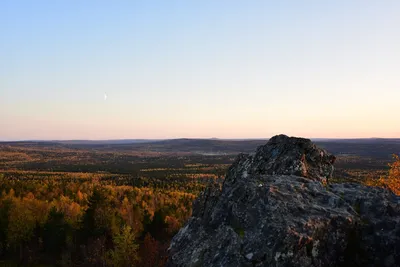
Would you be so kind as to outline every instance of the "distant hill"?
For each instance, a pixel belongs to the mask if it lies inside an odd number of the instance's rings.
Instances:
[[[254,151],[258,146],[266,144],[267,140],[257,139],[228,140],[226,139],[196,139],[183,138],[179,139],[159,140],[137,139],[103,140],[83,140],[37,141],[0,142],[0,145],[16,145],[26,147],[50,147],[55,148],[60,147],[76,149],[92,149],[104,151],[108,150],[115,151],[127,151],[158,152],[182,152],[209,155],[227,154],[250,153]],[[368,138],[370,139],[314,139],[315,143],[336,155],[345,154],[351,154],[370,157],[386,159],[390,158],[390,154],[400,154],[400,139]]]
[[[160,141],[160,139],[114,139],[110,140],[69,140],[51,141],[54,142],[65,144],[74,144],[91,145],[106,144],[104,145],[123,144],[130,144],[145,143],[149,143],[153,142]]]
[[[216,139],[191,139],[184,138],[180,139],[160,140],[149,140],[141,142],[130,143],[94,142],[61,142],[60,144],[66,147],[73,148],[79,148],[103,150],[120,150],[124,151],[129,150],[156,152],[187,152],[201,154],[236,154],[242,152],[251,152],[256,147],[265,143],[267,140],[250,140],[236,141]]]

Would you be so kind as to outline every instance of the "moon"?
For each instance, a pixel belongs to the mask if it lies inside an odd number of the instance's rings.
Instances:
[[[104,93],[104,100],[107,100],[107,95],[108,94]]]

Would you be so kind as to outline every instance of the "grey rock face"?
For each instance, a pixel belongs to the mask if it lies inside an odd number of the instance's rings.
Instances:
[[[251,161],[251,165],[248,171],[253,174],[284,175],[295,175],[319,180],[328,178],[332,176],[335,157],[326,151],[315,146],[309,139],[289,137],[285,135],[279,135],[271,138],[266,145],[259,147]]]
[[[368,187],[357,184],[339,184],[324,186],[318,181],[330,176],[332,171],[333,156],[313,145],[310,140],[289,137],[280,135],[273,138],[264,146],[258,148],[254,156],[240,154],[229,170],[222,188],[217,185],[212,185],[205,190],[194,203],[192,216],[187,223],[172,240],[169,250],[170,255],[167,267],[262,266],[400,266],[400,199],[385,189]]]

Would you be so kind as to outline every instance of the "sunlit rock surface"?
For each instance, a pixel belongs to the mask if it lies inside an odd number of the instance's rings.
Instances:
[[[400,266],[400,199],[385,189],[368,187],[357,184],[346,184],[324,185],[320,181],[330,177],[333,170],[334,157],[325,151],[316,147],[310,140],[279,135],[272,138],[266,145],[259,147],[254,155],[240,155],[232,165],[221,188],[218,184],[210,185],[196,200],[193,205],[193,214],[187,223],[172,240],[169,250],[170,257],[167,266],[171,267],[230,266],[386,266]]]

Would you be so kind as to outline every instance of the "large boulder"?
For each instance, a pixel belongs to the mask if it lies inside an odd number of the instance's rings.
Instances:
[[[268,266],[400,266],[400,199],[385,189],[369,187],[357,184],[344,184],[326,185],[320,181],[332,176],[334,157],[325,151],[316,147],[310,140],[281,135],[272,138],[266,145],[259,147],[254,155],[240,154],[229,170],[222,187],[215,184],[208,187],[195,201],[193,207],[193,215],[173,239],[170,246],[167,267]]]
[[[293,175],[305,177],[316,180],[324,180],[332,176],[335,157],[312,143],[309,139],[289,137],[285,135],[278,135],[271,138],[266,145],[258,147],[254,156],[242,155],[237,159],[243,159],[247,160],[247,164],[244,164],[246,174],[289,175]],[[231,170],[237,171],[239,167],[237,163],[232,165]]]

